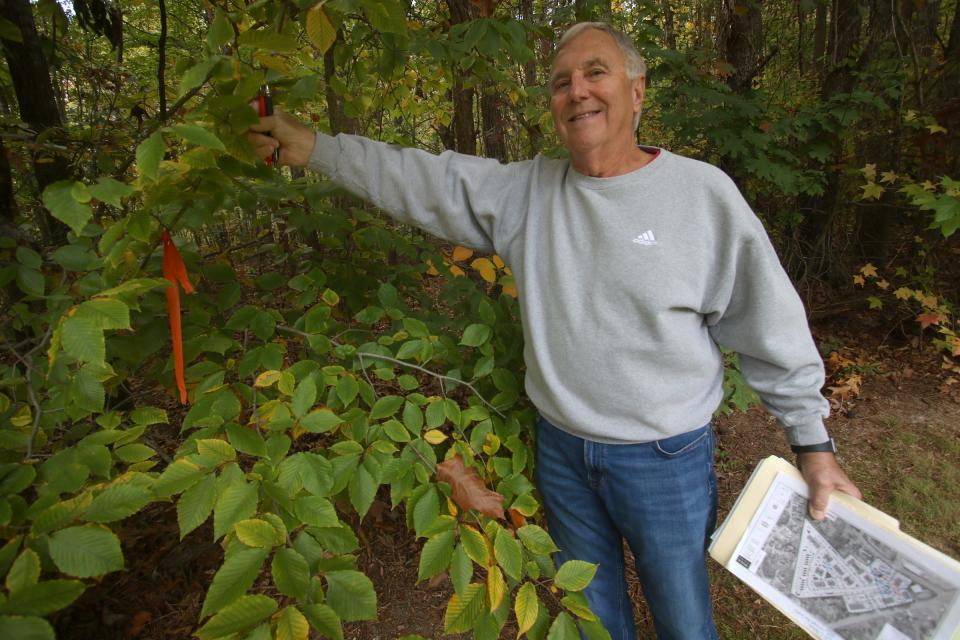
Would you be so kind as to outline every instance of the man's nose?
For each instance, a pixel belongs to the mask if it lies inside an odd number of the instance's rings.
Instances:
[[[570,80],[570,99],[579,100],[586,98],[589,95],[588,84],[583,76],[575,73]]]

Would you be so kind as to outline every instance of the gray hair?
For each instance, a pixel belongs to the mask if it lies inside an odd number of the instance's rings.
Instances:
[[[554,58],[571,40],[584,31],[592,29],[606,33],[613,38],[624,57],[627,75],[629,79],[634,80],[642,76],[646,76],[646,63],[631,39],[623,33],[605,22],[581,22],[574,25],[564,32],[557,44],[554,53]]]
[[[573,39],[582,32],[591,29],[600,31],[611,36],[623,55],[627,76],[631,81],[646,75],[647,69],[645,61],[639,52],[634,43],[629,37],[606,22],[580,22],[567,29],[558,41],[554,51],[554,61],[561,50]],[[635,115],[633,124],[634,130],[638,129],[642,111],[642,107]]]

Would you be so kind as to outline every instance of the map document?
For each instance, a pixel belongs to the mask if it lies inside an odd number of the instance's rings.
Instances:
[[[960,564],[900,532],[894,521],[852,504],[854,499],[831,500],[826,519],[817,523],[808,516],[807,487],[796,471],[779,470],[768,475],[769,485],[763,497],[749,506],[753,516],[729,527],[728,522],[745,508],[740,499],[716,535],[710,552],[732,572],[814,637],[829,640],[951,640],[960,637]],[[728,537],[725,549],[716,549],[718,538]],[[736,537],[733,547],[729,539],[732,530]]]

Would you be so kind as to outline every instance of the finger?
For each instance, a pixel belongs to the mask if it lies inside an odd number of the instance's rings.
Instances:
[[[272,132],[277,126],[278,122],[275,115],[273,116],[260,116],[259,122],[250,125],[249,130],[259,132]]]
[[[812,488],[812,492],[809,501],[809,513],[811,518],[816,521],[822,521],[826,516],[826,510],[829,502],[829,498],[831,491],[829,487],[819,487]]]

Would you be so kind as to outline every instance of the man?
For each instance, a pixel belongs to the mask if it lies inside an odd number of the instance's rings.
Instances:
[[[822,519],[831,490],[861,495],[836,463],[823,421],[829,407],[820,394],[824,371],[800,303],[761,225],[730,180],[715,167],[634,142],[645,93],[645,65],[630,40],[604,23],[580,23],[566,32],[558,44],[550,81],[552,116],[570,160],[535,159],[508,165],[450,152],[436,156],[414,149],[401,149],[353,136],[315,134],[284,113],[262,119],[249,138],[262,158],[279,148],[281,163],[310,166],[394,216],[453,242],[497,252],[511,265],[517,282],[525,337],[526,391],[540,412],[537,437],[537,478],[551,534],[561,549],[559,561],[575,558],[600,564],[585,595],[614,639],[636,638],[625,578],[621,539],[629,542],[659,638],[716,639],[704,555],[707,536],[714,526],[716,503],[711,416],[722,397],[723,360],[718,343],[740,352],[741,371],[785,429],[811,490],[811,515]]]

